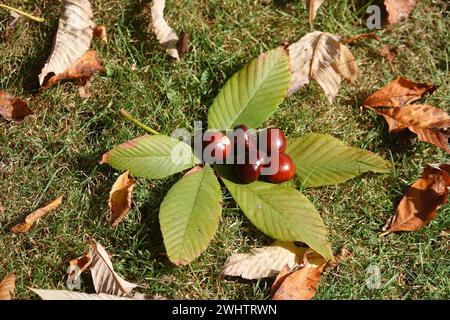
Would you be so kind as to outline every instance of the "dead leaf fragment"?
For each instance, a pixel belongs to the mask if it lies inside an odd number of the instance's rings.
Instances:
[[[15,273],[9,273],[0,283],[0,300],[11,300],[11,296],[14,294],[15,288],[15,282],[16,278],[14,274]]]
[[[179,54],[184,54],[188,53],[189,49],[189,33],[185,32],[181,32],[179,36],[179,40],[177,45],[177,49],[179,52]]]
[[[400,22],[407,18],[411,13],[420,0],[386,0],[384,1],[388,16],[388,24],[394,24]]]
[[[93,14],[89,0],[65,0],[63,10],[59,22],[58,29],[52,51],[48,60],[41,72],[39,79],[41,87],[49,74],[58,75],[66,71],[72,64],[83,56],[89,48],[93,37],[93,29],[95,25],[93,21]]]
[[[429,223],[435,216],[436,211],[443,205],[447,203],[450,183],[450,164],[440,164],[438,165],[428,165],[422,173],[421,178],[414,183],[407,191],[401,201],[397,209],[397,213],[392,220],[387,226],[385,231],[379,236],[383,236],[392,232],[403,231],[414,231],[419,229]]]
[[[108,203],[109,209],[109,219],[113,226],[117,226],[121,222],[124,217],[129,211],[131,207],[131,198],[134,187],[136,183],[135,179],[129,176],[129,172],[127,171],[118,177],[111,190],[109,199]]]
[[[85,85],[88,84],[93,75],[98,72],[104,72],[105,70],[103,63],[98,56],[96,51],[87,51],[82,57],[77,60],[68,68],[61,73],[54,75],[47,80],[42,86],[44,89],[49,87],[63,80],[79,80],[81,85]]]
[[[425,93],[432,93],[436,90],[436,86],[428,84],[417,83],[402,77],[400,77],[391,82],[386,86],[378,90],[367,98],[366,99],[363,104],[368,107],[374,108],[375,107],[399,107],[405,105],[421,98]]]
[[[93,32],[93,36],[98,38],[105,43],[108,43],[108,38],[106,28],[104,25],[98,25],[94,27]]]
[[[10,95],[5,92],[0,91],[0,115],[4,117],[5,119],[10,121],[12,120],[19,121],[24,119],[28,115],[32,114],[32,112],[25,101],[19,98]]]
[[[69,263],[67,284],[70,289],[75,288],[76,283],[80,276],[82,272],[86,270],[91,264],[92,262],[92,258],[89,252],[87,254],[72,260]]]
[[[270,246],[256,248],[245,254],[235,254],[229,257],[223,266],[220,274],[222,277],[229,276],[234,276],[241,277],[245,279],[257,279],[274,276],[282,270],[286,265],[292,268],[300,261],[301,262],[306,249],[297,247],[293,243],[287,242],[276,241]]]
[[[169,55],[179,61],[179,54],[177,48],[178,36],[168,24],[164,17],[165,0],[153,0],[151,8],[152,24],[153,29],[160,44],[166,51]]]
[[[327,96],[331,103],[338,93],[341,83],[341,76],[351,81],[355,81],[357,74],[357,66],[353,56],[348,48],[340,44],[338,37],[324,32],[316,31],[307,34],[298,41],[288,46],[292,76],[292,80],[291,85],[288,91],[288,95],[292,94],[309,83],[313,79],[318,82]]]
[[[317,12],[320,6],[323,4],[324,0],[306,0],[306,2],[308,9],[309,14],[308,18],[311,29],[314,21],[317,14]]]
[[[289,271],[285,268],[279,275],[275,281],[272,290],[273,293],[272,300],[309,300],[313,298],[317,291],[322,271],[327,262],[322,257],[310,249],[304,256],[304,267],[296,270]]]
[[[90,268],[95,289],[97,293],[103,293],[118,296],[123,296],[130,295],[131,291],[138,285],[129,282],[118,275],[115,272],[111,261],[107,252],[99,243],[91,243],[89,253],[92,258],[92,262]]]
[[[14,233],[26,233],[34,223],[46,215],[60,206],[62,202],[63,196],[61,196],[56,199],[39,209],[38,209],[30,214],[25,218],[25,222],[18,224],[10,229]]]
[[[385,45],[383,45],[380,50],[380,54],[383,58],[384,56],[388,62],[391,63],[394,61],[397,56],[398,53],[396,48],[395,47],[391,48],[389,46]]]

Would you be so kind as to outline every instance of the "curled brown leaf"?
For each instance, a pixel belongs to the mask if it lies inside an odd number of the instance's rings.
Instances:
[[[437,211],[443,204],[447,203],[450,183],[450,164],[440,164],[438,165],[428,165],[423,171],[420,179],[418,180],[408,189],[397,208],[397,213],[388,223],[380,237],[392,232],[403,231],[414,231],[419,229],[429,223],[434,218]]]
[[[429,84],[415,82],[402,77],[400,77],[391,82],[386,86],[378,90],[367,98],[364,102],[364,106],[372,108],[379,107],[399,107],[405,105],[421,98],[427,93],[433,93],[437,87]]]
[[[291,269],[287,266],[282,270],[275,280],[271,291],[273,300],[309,300],[313,298],[317,291],[320,280],[321,274],[328,261],[310,248],[303,256],[303,266],[298,267]]]
[[[81,85],[85,85],[92,77],[96,73],[105,71],[105,69],[102,62],[95,51],[87,51],[82,57],[77,60],[68,68],[61,73],[52,76],[41,85],[44,89],[49,87],[63,80],[76,80],[80,81]]]
[[[129,211],[131,207],[131,196],[136,182],[134,178],[129,176],[129,172],[127,171],[118,177],[111,190],[109,199],[108,203],[109,209],[109,219],[113,226],[117,226],[122,220]]]

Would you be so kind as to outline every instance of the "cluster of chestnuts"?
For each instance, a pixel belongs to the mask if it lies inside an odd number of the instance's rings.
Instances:
[[[225,134],[221,132],[217,132],[209,133],[208,137],[204,139],[203,147],[210,151],[210,163],[221,163],[232,164],[236,175],[242,182],[249,183],[256,181],[261,177],[272,183],[281,183],[290,180],[295,174],[295,166],[292,160],[288,155],[284,153],[286,149],[286,137],[280,129],[272,128],[263,130],[255,134],[248,129],[245,125],[239,125],[234,128],[233,134],[231,139]]]

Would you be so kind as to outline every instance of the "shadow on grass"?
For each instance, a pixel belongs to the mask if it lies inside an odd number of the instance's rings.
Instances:
[[[25,92],[32,94],[38,94],[39,92],[40,86],[38,77],[48,58],[51,52],[58,27],[59,20],[54,13],[52,19],[46,19],[46,23],[42,24],[37,24],[38,29],[36,33],[45,35],[45,39],[42,43],[36,39],[35,43],[36,45],[36,50],[30,55],[25,58],[20,70],[20,74],[22,78],[22,86]],[[60,5],[57,3],[50,3],[48,7],[44,9],[51,13],[60,12]]]

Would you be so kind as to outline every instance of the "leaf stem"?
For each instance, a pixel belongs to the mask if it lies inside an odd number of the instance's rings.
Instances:
[[[155,135],[159,135],[159,132],[158,132],[144,124],[132,116],[130,113],[123,109],[121,109],[120,112],[121,116],[128,120],[129,121],[135,124],[135,125],[148,132]]]
[[[44,18],[34,16],[23,11],[19,9],[14,8],[7,5],[1,4],[0,3],[0,7],[11,11],[17,12],[17,13],[30,19],[37,22],[44,22]]]

